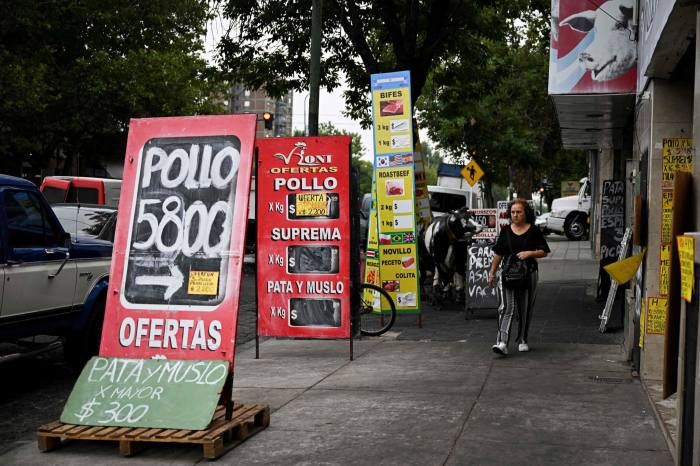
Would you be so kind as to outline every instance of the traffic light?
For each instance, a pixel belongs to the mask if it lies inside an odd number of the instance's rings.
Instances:
[[[262,116],[264,123],[264,125],[265,129],[269,130],[273,129],[273,126],[274,114],[270,112],[264,112]]]

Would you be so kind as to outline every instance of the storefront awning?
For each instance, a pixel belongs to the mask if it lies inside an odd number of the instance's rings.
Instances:
[[[621,147],[623,131],[633,113],[635,98],[635,94],[569,94],[567,95],[552,95],[559,121],[563,146],[567,149],[613,149]]]

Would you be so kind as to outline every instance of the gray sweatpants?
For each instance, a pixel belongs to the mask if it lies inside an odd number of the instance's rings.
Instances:
[[[510,335],[510,331],[513,318],[516,313],[519,321],[518,332],[516,340],[519,343],[528,341],[528,333],[536,296],[538,277],[538,271],[533,271],[530,275],[530,281],[527,287],[519,290],[508,289],[502,286],[502,280],[499,280],[499,291],[501,294],[501,303],[498,310],[498,324],[497,343],[504,342],[508,346]]]

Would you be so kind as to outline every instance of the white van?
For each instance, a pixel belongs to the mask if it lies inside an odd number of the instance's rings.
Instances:
[[[476,193],[463,189],[432,185],[428,185],[428,189],[431,209],[433,217],[438,217],[443,215],[448,212],[464,207],[473,208],[478,208],[477,204]]]
[[[580,181],[581,185],[578,195],[570,196],[554,199],[551,208],[551,212],[546,224],[547,229],[560,234],[564,234],[571,240],[581,240],[588,235],[588,228],[591,199],[590,189],[591,189],[588,178],[582,178]]]

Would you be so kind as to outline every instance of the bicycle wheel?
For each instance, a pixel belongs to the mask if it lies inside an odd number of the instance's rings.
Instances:
[[[380,287],[372,284],[362,283],[360,290],[360,311],[361,319],[360,330],[363,335],[373,336],[377,336],[381,335],[391,328],[395,321],[396,317],[396,309],[393,301],[389,293]]]

